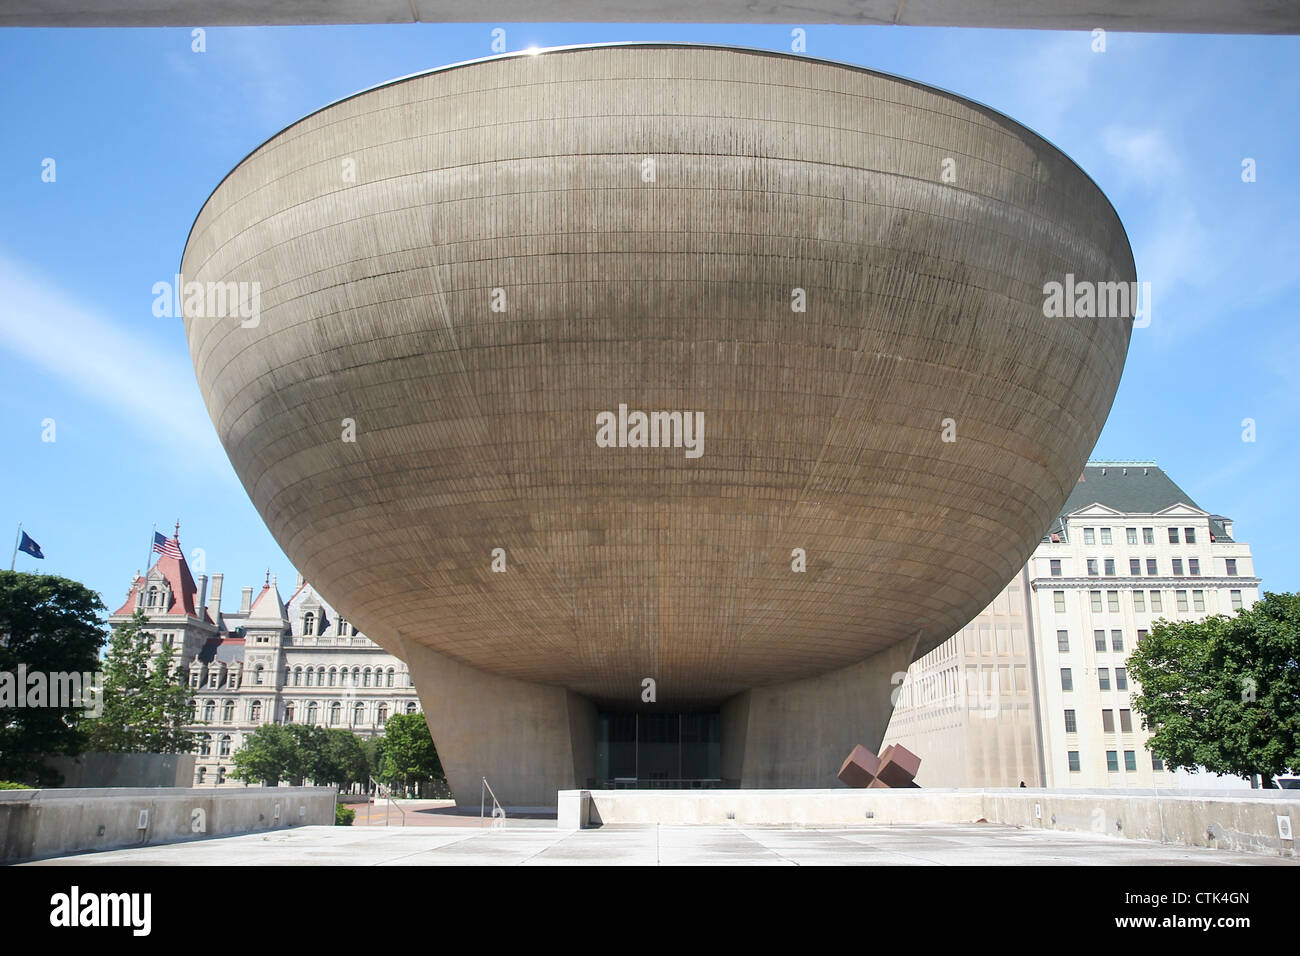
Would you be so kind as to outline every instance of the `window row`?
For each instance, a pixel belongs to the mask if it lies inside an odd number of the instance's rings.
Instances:
[[[212,756],[214,739],[212,735],[200,735],[198,743],[198,756]],[[216,740],[218,756],[227,757],[231,756],[232,750],[232,736],[227,734],[222,736]]]
[[[318,618],[314,613],[309,611],[304,614],[302,620],[302,634],[313,636],[326,636],[325,632],[329,623],[323,614]],[[334,623],[334,636],[358,636],[357,627],[351,625],[339,616]]]
[[[1123,755],[1125,772],[1136,772],[1137,768],[1136,752],[1132,750],[1124,750]],[[1080,772],[1080,751],[1072,750],[1067,752],[1067,764],[1070,772]],[[1119,751],[1109,750],[1106,753],[1108,772],[1119,772]],[[1161,758],[1151,754],[1152,771],[1159,772],[1165,770]]]
[[[1131,709],[1119,709],[1119,727],[1121,732],[1127,733],[1133,731],[1132,714]],[[1115,711],[1111,709],[1101,709],[1103,732],[1110,733],[1115,733]],[[1077,725],[1076,710],[1067,708],[1064,712],[1065,729],[1067,733],[1077,733]]]
[[[284,719],[285,723],[294,723],[301,717],[303,723],[315,725],[321,722],[322,709],[317,701],[309,701],[305,706],[300,708],[296,701],[286,702]],[[324,710],[327,725],[332,726],[341,725],[344,706],[338,702],[333,702]],[[365,723],[365,704],[357,702],[351,705],[351,723],[355,725]],[[387,703],[379,703],[376,707],[376,723],[383,724],[388,720],[389,712]],[[405,706],[405,714],[416,714],[416,702],[408,701]]]
[[[1155,530],[1152,526],[1141,528],[1142,544],[1150,545],[1155,543]],[[1090,545],[1098,543],[1097,529],[1086,526],[1083,530],[1084,538],[1084,543]],[[1196,544],[1196,527],[1183,527],[1183,543]],[[1100,544],[1113,544],[1112,529],[1108,527],[1100,528]],[[1127,544],[1138,545],[1138,529],[1134,527],[1125,528]],[[1180,543],[1179,534],[1179,528],[1170,526],[1167,530],[1169,543],[1176,544]]]
[[[207,772],[207,768],[203,767],[199,767],[196,772],[196,783],[201,786],[206,782]],[[216,784],[224,784],[225,780],[226,768],[218,766],[216,774]]]
[[[1116,560],[1112,558],[1086,558],[1087,576],[1117,576]],[[1158,558],[1129,558],[1129,576],[1142,576],[1144,567],[1146,576],[1159,576]],[[1201,576],[1201,571],[1199,558],[1186,558],[1186,574],[1184,574],[1184,558],[1172,558],[1171,563],[1171,576]],[[1049,559],[1050,576],[1062,577],[1062,559]],[[1238,576],[1237,562],[1235,558],[1227,558],[1225,562],[1226,576]]]
[[[1102,652],[1110,651],[1115,652],[1123,652],[1125,648],[1124,636],[1122,629],[1111,629],[1109,643],[1107,643],[1107,631],[1097,628],[1093,633],[1095,651]],[[1070,651],[1069,631],[1061,628],[1057,632],[1058,652],[1065,653]],[[1139,642],[1145,638],[1148,632],[1146,629],[1138,629],[1137,636]]]
[[[1206,610],[1205,589],[1193,589],[1189,591],[1185,589],[1173,590],[1176,610],[1180,612],[1202,612]],[[1143,591],[1139,589],[1132,591],[1133,610],[1140,612],[1164,613],[1164,593],[1158,590]],[[1103,601],[1103,591],[1093,589],[1089,593],[1089,610],[1094,613],[1118,613],[1120,609],[1120,592],[1116,590],[1106,591]],[[1065,591],[1053,591],[1053,607],[1055,613],[1066,613]],[[1243,606],[1241,589],[1232,589],[1228,592],[1232,610],[1241,610]]]
[[[284,686],[349,686],[349,674],[351,686],[368,687],[395,686],[395,669],[390,667],[387,670],[355,667],[349,672],[348,668],[322,667],[315,668],[298,666],[285,673]]]
[[[1128,690],[1127,668],[1123,667],[1114,667],[1114,690],[1124,691]],[[1099,691],[1111,691],[1111,667],[1102,667],[1097,669]],[[1072,667],[1061,667],[1060,672],[1061,691],[1074,691],[1073,679]]]

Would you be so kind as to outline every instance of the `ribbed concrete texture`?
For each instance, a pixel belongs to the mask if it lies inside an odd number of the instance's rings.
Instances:
[[[597,22],[710,22],[948,26],[1090,30],[1094,28],[1148,32],[1300,33],[1300,7],[1286,0],[1094,0],[1086,5],[1074,0],[771,0],[657,0],[652,6],[627,0],[446,0],[151,0],[147,3],[95,4],[80,0],[7,0],[0,12],[0,26],[161,26],[349,23],[470,22],[500,23],[562,21]]]
[[[890,674],[961,628],[1016,572],[1069,493],[1108,413],[1126,356],[1131,319],[1044,319],[1045,282],[1134,280],[1133,259],[1119,219],[1095,185],[1057,149],[1004,116],[955,96],[870,71],[790,56],[720,48],[647,45],[569,49],[476,62],[397,81],[324,108],[277,135],[240,163],[201,209],[183,256],[186,282],[259,284],[260,313],[253,318],[187,314],[186,327],[201,390],[235,469],[283,550],[345,616],[395,654],[418,645],[432,656],[408,655],[438,743],[473,756],[487,717],[464,712],[439,724],[431,674],[447,659],[484,712],[516,705],[517,753],[540,747],[562,777],[584,758],[553,742],[587,735],[563,690],[603,707],[639,706],[645,678],[656,680],[658,708],[713,707],[757,687],[744,727],[762,720],[772,747],[822,749],[813,764],[832,774],[853,742],[876,747],[889,715]],[[703,419],[696,447],[601,447],[597,417],[621,409]],[[835,713],[815,683],[876,658],[834,698],[874,716],[823,736]],[[486,677],[546,685],[546,704],[509,703]],[[512,772],[505,758],[465,772]],[[814,785],[803,770],[772,785]],[[763,755],[746,746],[744,766],[763,765]]]

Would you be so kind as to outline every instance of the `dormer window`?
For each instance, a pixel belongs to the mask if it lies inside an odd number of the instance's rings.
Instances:
[[[313,635],[315,627],[315,615],[311,612],[306,612],[303,617],[303,630],[305,635]]]
[[[151,586],[148,591],[147,607],[155,607],[158,603],[158,590],[156,586]]]

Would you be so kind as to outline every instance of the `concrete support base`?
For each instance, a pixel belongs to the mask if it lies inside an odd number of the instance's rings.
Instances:
[[[555,806],[557,791],[584,787],[595,774],[596,707],[590,700],[564,689],[498,677],[467,666],[413,642],[402,642],[401,653],[408,664],[448,781],[459,806],[478,806],[484,776],[504,806]],[[722,709],[722,775],[748,789],[834,786],[841,762],[857,743],[878,751],[892,712],[892,691],[911,660],[915,642],[908,641],[860,663],[819,677],[748,691],[729,700]]]
[[[483,776],[504,806],[555,807],[559,790],[583,787],[594,774],[596,709],[590,701],[565,689],[497,677],[464,665],[414,642],[402,642],[401,652],[408,665],[449,784],[459,806],[479,806]]]
[[[739,780],[744,789],[805,788],[836,786],[837,773],[845,757],[859,744],[878,753],[893,710],[892,694],[912,660],[915,639],[879,653],[863,662],[818,677],[751,690],[729,700],[722,710],[722,757],[724,778]]]

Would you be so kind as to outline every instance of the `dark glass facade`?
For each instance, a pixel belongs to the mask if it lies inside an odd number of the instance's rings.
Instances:
[[[596,741],[596,777],[589,785],[594,788],[686,788],[719,787],[725,785],[721,775],[721,718],[718,712],[662,713],[602,713],[598,715]]]

